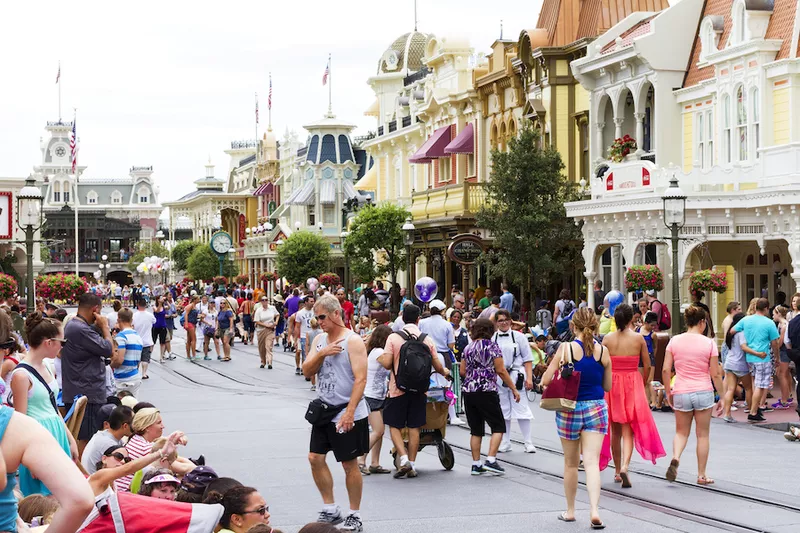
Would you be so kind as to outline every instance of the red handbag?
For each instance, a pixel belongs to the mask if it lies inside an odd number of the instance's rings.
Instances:
[[[572,345],[570,342],[569,347],[569,360],[565,362],[566,350],[562,352],[561,360],[558,371],[551,382],[544,390],[540,402],[540,408],[547,410],[560,412],[573,411],[576,405],[580,381],[581,372],[574,370],[574,364],[572,358]]]

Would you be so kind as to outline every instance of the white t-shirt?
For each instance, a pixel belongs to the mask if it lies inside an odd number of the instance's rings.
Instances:
[[[209,326],[216,328],[216,320],[218,313],[216,309],[212,310],[207,309],[203,319],[203,323]]]
[[[86,446],[82,455],[81,462],[87,473],[92,474],[97,471],[96,465],[100,461],[105,450],[112,446],[120,445],[122,443],[115,438],[106,430],[102,430],[94,434]]]
[[[154,344],[152,337],[152,327],[156,320],[154,315],[147,311],[141,311],[137,310],[133,315],[133,327],[142,339],[142,347],[152,347]]]
[[[262,322],[269,324],[275,325],[279,315],[276,309],[273,305],[269,305],[265,308],[260,306],[254,313],[253,319],[256,324],[256,330],[262,330],[266,328],[256,323]]]
[[[295,315],[295,322],[300,322],[300,332],[301,338],[305,338],[306,334],[311,331],[311,319],[315,317],[313,309],[307,310],[304,308],[298,311]]]
[[[112,330],[117,327],[116,326],[118,318],[118,312],[114,311],[113,311],[106,315],[106,317],[108,321],[108,325],[110,330]]]
[[[378,358],[384,353],[384,348],[375,348],[368,354],[368,362],[367,381],[364,393],[364,396],[374,399],[381,400],[385,399],[387,395],[390,371],[378,362]]]

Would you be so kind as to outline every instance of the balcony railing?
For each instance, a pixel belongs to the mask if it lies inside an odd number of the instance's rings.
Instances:
[[[130,168],[130,172],[147,171],[153,172],[153,166],[133,166]]]
[[[73,122],[53,121],[47,121],[47,126],[50,127],[58,126],[69,127],[71,128],[73,126]]]
[[[238,149],[253,148],[257,147],[257,140],[242,140],[238,141],[231,141],[231,149]]]
[[[388,123],[388,130],[390,133],[396,131],[397,129],[397,121],[395,120]]]
[[[431,71],[425,66],[415,73],[405,77],[404,80],[404,87],[412,84],[416,82],[425,78]]]
[[[484,184],[466,181],[462,183],[414,193],[412,194],[410,210],[414,220],[439,219],[453,217],[472,217],[486,204],[487,199]]]
[[[407,117],[402,117],[402,126],[403,128],[407,127],[411,125],[411,116],[405,116]]]
[[[378,136],[382,136],[384,133],[384,128],[383,126],[379,126],[377,130],[377,134]]]

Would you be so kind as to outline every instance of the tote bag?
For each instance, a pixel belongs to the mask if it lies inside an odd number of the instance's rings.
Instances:
[[[563,350],[559,368],[550,384],[545,388],[540,401],[540,408],[548,410],[561,412],[574,410],[576,405],[580,381],[580,371],[575,371],[572,359],[572,346],[570,342],[569,347],[569,356]],[[568,369],[572,372],[567,372],[569,376],[565,377],[564,369]]]

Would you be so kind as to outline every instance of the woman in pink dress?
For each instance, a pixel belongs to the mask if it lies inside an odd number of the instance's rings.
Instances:
[[[605,439],[610,445],[615,467],[615,482],[621,482],[623,488],[631,488],[628,470],[634,446],[642,458],[656,463],[656,459],[666,454],[649,407],[643,376],[649,376],[650,360],[646,342],[644,338],[629,327],[633,318],[633,310],[630,305],[624,303],[617,306],[614,315],[617,331],[604,336],[602,344],[609,349],[612,365],[612,391],[605,393],[609,411],[610,435]],[[643,366],[643,373],[639,372],[638,367],[640,360]]]

